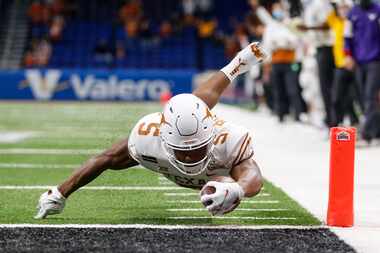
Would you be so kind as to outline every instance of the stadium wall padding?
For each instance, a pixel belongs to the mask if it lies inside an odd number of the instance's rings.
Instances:
[[[192,90],[192,85],[193,77],[196,72],[192,70],[124,70],[121,69],[113,70],[85,69],[87,70],[67,69],[28,69],[24,70],[12,70],[0,71],[0,99],[13,100],[100,100],[111,101],[115,100],[124,101],[152,101],[160,99],[160,94],[164,91],[170,90],[173,95],[181,93],[190,93]]]

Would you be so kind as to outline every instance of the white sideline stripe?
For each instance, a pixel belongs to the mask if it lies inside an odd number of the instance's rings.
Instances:
[[[326,226],[305,226],[283,225],[238,225],[216,225],[212,226],[208,225],[203,226],[191,225],[159,225],[137,224],[62,224],[58,225],[46,224],[0,224],[0,228],[103,228],[124,229],[126,228],[143,229],[151,228],[156,229],[166,229],[170,230],[177,229],[232,229],[230,230],[243,229],[257,230],[266,229],[294,229],[303,230],[318,229],[329,228]],[[210,216],[206,218],[211,218]]]
[[[277,200],[266,200],[268,201],[260,200],[247,200],[245,201],[240,202],[243,203],[262,204],[276,204],[280,202]],[[169,200],[165,202],[174,203],[200,203],[200,201],[198,200]]]
[[[127,190],[133,190],[152,191],[156,191],[179,190],[183,190],[183,188],[179,187],[165,187],[159,186],[155,187],[145,186],[87,186],[80,189],[81,190],[118,190],[122,191]],[[6,185],[2,185],[4,186],[0,186],[0,190],[23,190],[40,189],[44,190],[55,187],[55,186],[42,185],[30,186],[22,186]]]
[[[15,143],[20,142],[35,135],[35,133],[33,132],[4,132],[0,131],[0,143]]]
[[[42,155],[40,154],[49,155],[91,155],[100,153],[104,150],[96,149],[39,149],[19,148],[15,148],[13,149],[0,149],[0,154],[31,154]]]
[[[164,193],[165,196],[175,197],[180,196],[199,196],[199,193]],[[260,193],[254,197],[267,196],[271,196],[271,194],[267,193]]]
[[[238,216],[225,216],[227,217],[219,216],[195,216],[191,217],[189,216],[186,216],[182,217],[168,217],[168,219],[180,220],[195,219],[230,219],[237,220],[235,219],[244,220],[295,220],[298,218],[294,217],[261,217],[245,216],[247,217],[242,216],[236,217]]]
[[[268,212],[287,211],[290,209],[263,209],[245,208],[238,208],[233,211],[244,211],[261,212],[259,211]],[[207,209],[201,208],[185,208],[183,209],[166,209],[167,211],[172,212],[177,212],[181,211],[186,212],[190,212],[194,211],[196,212],[207,211]]]
[[[199,193],[195,193],[196,192],[192,193],[164,193],[165,196],[199,196]]]
[[[49,168],[53,169],[66,168],[73,168],[81,166],[78,164],[40,164],[22,163],[0,163],[0,168],[41,168]]]

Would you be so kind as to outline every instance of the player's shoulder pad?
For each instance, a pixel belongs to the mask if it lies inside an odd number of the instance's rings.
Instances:
[[[214,143],[216,145],[216,149],[220,152],[220,155],[226,158],[226,163],[233,167],[245,160],[251,157],[253,154],[252,138],[247,128],[229,122],[223,121],[223,124],[216,124],[217,134]],[[222,121],[219,122],[222,123]]]
[[[151,149],[148,147],[152,147],[156,144],[160,143],[159,134],[159,127],[160,125],[161,113],[152,113],[145,116],[138,121],[130,133],[128,140],[128,147],[130,155],[136,160],[139,161],[139,156],[144,153],[148,152]]]

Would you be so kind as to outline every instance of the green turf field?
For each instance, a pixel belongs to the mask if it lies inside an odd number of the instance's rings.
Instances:
[[[158,104],[94,103],[0,103],[0,224],[9,223],[76,224],[187,224],[202,225],[223,224],[246,225],[317,225],[321,223],[278,188],[266,181],[263,191],[256,197],[242,202],[238,209],[224,217],[212,218],[201,205],[196,191],[180,188],[158,174],[139,168],[134,168],[127,171],[111,171],[105,173],[88,186],[90,187],[73,194],[67,202],[64,214],[52,216],[45,220],[34,220],[35,208],[39,196],[49,186],[56,185],[69,176],[72,171],[94,153],[107,147],[116,140],[126,137],[129,131],[140,117],[148,113],[161,110]],[[2,140],[1,136],[8,132],[17,133],[31,133],[30,137],[14,143]]]

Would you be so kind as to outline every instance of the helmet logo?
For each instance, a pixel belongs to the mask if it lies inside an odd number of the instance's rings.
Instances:
[[[210,108],[206,108],[206,115],[202,120],[202,122],[208,118],[212,118],[212,114],[209,109]]]
[[[167,122],[163,113],[161,113],[161,117],[159,125],[160,124],[161,125],[166,124],[170,126],[173,126],[168,122]]]

